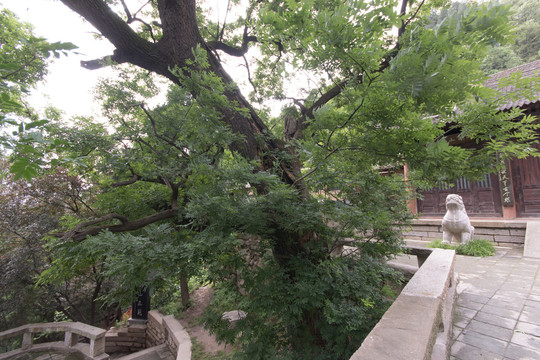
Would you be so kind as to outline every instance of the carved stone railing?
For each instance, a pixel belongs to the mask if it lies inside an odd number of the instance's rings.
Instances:
[[[22,336],[21,348],[0,354],[0,360],[5,360],[21,354],[27,352],[55,351],[62,352],[77,352],[82,354],[86,358],[94,360],[106,360],[110,357],[105,352],[105,330],[82,323],[78,322],[60,322],[56,323],[44,323],[28,324],[12,329],[0,332],[0,341]],[[64,332],[64,341],[35,344],[33,341],[36,334],[50,332]],[[78,342],[81,336],[89,339],[89,344]]]
[[[359,349],[354,353],[350,360],[409,360],[448,359],[450,339],[452,331],[453,313],[456,297],[456,287],[458,280],[454,274],[455,250],[409,248],[408,253],[418,256],[419,268],[397,298],[378,323],[366,338]]]

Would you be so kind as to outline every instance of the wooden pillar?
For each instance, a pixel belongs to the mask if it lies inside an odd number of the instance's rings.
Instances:
[[[515,219],[517,216],[516,206],[515,201],[513,187],[511,166],[509,160],[503,162],[501,168],[498,175],[500,192],[503,214],[503,219]]]
[[[407,201],[407,205],[410,210],[413,214],[418,214],[417,200],[415,195],[413,198]],[[404,167],[403,171],[404,179],[407,183],[408,180],[408,176],[407,175],[409,170],[408,168],[408,164],[405,164]],[[414,195],[415,189],[408,187],[409,191]]]

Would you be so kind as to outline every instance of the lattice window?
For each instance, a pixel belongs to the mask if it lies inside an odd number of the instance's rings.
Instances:
[[[492,187],[492,183],[490,174],[486,174],[485,176],[484,174],[484,179],[478,180],[476,182],[476,186],[479,188],[488,189]]]
[[[456,182],[456,189],[459,190],[470,190],[471,188],[471,183],[463,177],[460,177]]]

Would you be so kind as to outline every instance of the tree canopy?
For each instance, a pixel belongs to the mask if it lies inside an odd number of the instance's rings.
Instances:
[[[537,0],[524,0],[512,1],[506,0],[502,2],[507,5],[512,13],[510,20],[513,26],[513,36],[508,43],[493,43],[486,56],[483,60],[481,68],[487,76],[525,63],[540,59],[540,12],[539,8],[540,2]]]
[[[73,44],[60,42],[50,43],[45,40],[34,35],[32,31],[31,25],[20,22],[14,14],[7,9],[3,9],[0,13],[0,43],[1,47],[0,58],[0,150],[21,154],[11,166],[10,170],[18,178],[22,176],[29,179],[37,174],[40,165],[29,158],[38,156],[33,149],[34,143],[43,143],[41,132],[35,130],[42,127],[48,120],[38,118],[37,114],[24,100],[29,90],[45,77],[47,73],[47,60],[52,57],[59,57],[76,48]]]
[[[68,280],[70,268],[82,271],[99,263],[103,275],[117,282],[115,297],[129,297],[136,285],[157,285],[166,277],[198,274],[218,285],[229,301],[215,304],[206,321],[223,340],[240,345],[240,357],[248,359],[347,359],[389,305],[396,276],[383,262],[401,250],[401,228],[413,217],[405,205],[414,188],[452,180],[460,176],[477,177],[497,170],[504,158],[531,155],[531,142],[536,141],[536,124],[517,110],[502,114],[498,109],[512,94],[503,96],[481,86],[484,78],[479,66],[491,44],[508,42],[510,31],[508,7],[487,4],[464,6],[450,12],[446,0],[356,1],[312,0],[230,1],[226,10],[244,14],[227,22],[212,21],[208,8],[192,0],[153,0],[142,5],[123,0],[60,0],[94,26],[116,48],[110,56],[81,63],[88,70],[110,65],[119,69],[119,80],[101,83],[99,90],[108,124],[100,124],[82,117],[73,124],[54,123],[47,127],[47,139],[56,145],[57,156],[81,159],[68,168],[95,186],[97,194],[90,205],[90,212],[65,219],[51,241],[58,260],[42,277],[43,284]],[[246,97],[225,67],[234,59],[242,59],[251,92]],[[167,100],[159,106],[148,105],[160,78],[170,83]],[[448,141],[445,135],[454,130],[482,145],[466,150]],[[221,318],[221,312],[232,307],[247,311],[247,317],[231,328]],[[349,255],[334,255],[345,241],[355,246]],[[519,88],[527,87],[534,94],[535,83],[514,79]],[[412,169],[406,182],[398,171],[406,164]],[[277,117],[268,110],[269,103],[282,109]]]

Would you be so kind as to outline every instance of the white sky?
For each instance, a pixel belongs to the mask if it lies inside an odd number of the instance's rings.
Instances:
[[[64,111],[68,117],[76,115],[97,115],[100,107],[94,103],[92,91],[99,77],[108,76],[112,73],[109,69],[103,69],[91,71],[81,68],[80,61],[102,57],[112,52],[112,45],[106,41],[97,40],[92,33],[94,29],[90,24],[83,22],[82,18],[69,9],[59,1],[45,0],[0,0],[2,6],[14,12],[22,21],[31,23],[34,27],[34,35],[45,38],[50,42],[72,42],[80,48],[75,51],[81,54],[71,54],[67,57],[56,58],[49,68],[49,73],[44,82],[31,92],[30,104],[37,109],[52,105]]]

